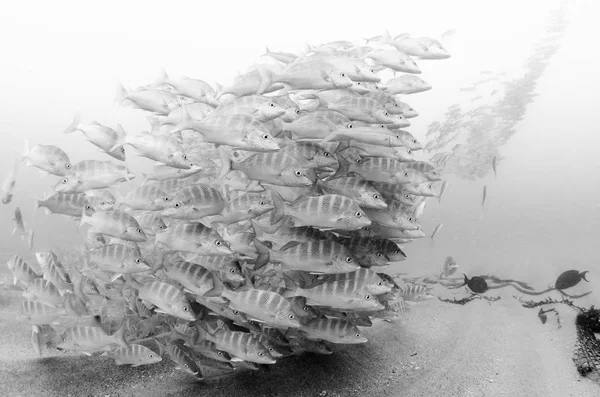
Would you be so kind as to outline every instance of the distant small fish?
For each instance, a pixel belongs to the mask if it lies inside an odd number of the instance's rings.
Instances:
[[[498,157],[494,156],[492,162],[492,167],[495,177],[496,180],[497,178],[497,158]]]
[[[12,200],[14,192],[14,188],[16,184],[16,180],[18,169],[19,159],[16,159],[12,170],[7,176],[2,186],[2,203],[9,204]]]
[[[484,185],[482,193],[482,201],[481,205],[483,208],[487,195],[487,187],[488,186]]]
[[[443,194],[446,190],[448,185],[448,181],[446,179],[442,184],[439,195],[438,196],[438,200],[441,204],[441,199]]]
[[[561,290],[565,289],[570,288],[578,284],[582,280],[589,281],[585,278],[585,274],[589,271],[580,272],[576,270],[571,270],[563,272],[556,281],[555,286],[556,290]]]
[[[441,36],[442,39],[448,36],[454,35],[457,32],[456,29],[450,29],[446,31],[445,31]]]
[[[450,276],[455,273],[458,268],[458,266],[452,256],[448,256],[445,260],[443,265],[442,265],[440,278],[446,278]]]
[[[30,250],[33,248],[33,244],[34,230],[26,230],[25,226],[20,208],[16,207],[14,211],[14,216],[13,221],[14,219],[16,225],[12,232],[13,236],[16,232],[20,233],[21,239],[27,238],[28,246]]]
[[[432,241],[435,236],[442,228],[443,227],[443,223],[441,223],[437,225],[434,230],[430,237]]]
[[[470,279],[465,275],[467,274],[463,274],[464,276],[464,285],[466,285],[475,293],[483,293],[487,291],[488,287],[487,283],[484,278],[477,276]]]

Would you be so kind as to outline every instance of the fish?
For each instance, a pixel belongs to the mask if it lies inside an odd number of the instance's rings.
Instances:
[[[430,237],[431,239],[432,241],[433,239],[441,229],[443,227],[443,223],[439,223],[435,228]]]
[[[446,190],[448,185],[448,181],[447,180],[443,181],[440,191],[438,195],[438,202],[441,203],[441,200],[442,196]]]
[[[33,229],[27,230],[24,223],[22,214],[20,208],[16,207],[14,211],[14,216],[13,220],[15,221],[15,227],[13,230],[13,235],[18,232],[22,239],[27,241],[29,250],[33,249],[33,243],[34,231]]]
[[[487,187],[485,184],[482,190],[482,200],[481,204],[482,208],[483,208],[487,195]]]
[[[555,283],[555,288],[558,290],[562,290],[573,287],[579,283],[582,279],[588,281],[585,276],[588,271],[580,272],[576,270],[570,270],[562,273],[557,279]]]
[[[497,158],[495,155],[492,160],[492,167],[494,174],[496,180],[497,178]]]
[[[131,344],[129,349],[122,347],[111,351],[105,352],[101,355],[113,359],[116,366],[125,365],[131,365],[132,367],[136,367],[144,365],[149,365],[158,363],[162,361],[161,356],[145,346],[138,344]]]
[[[366,343],[368,340],[354,324],[346,320],[334,318],[317,318],[309,321],[300,328],[300,332],[306,337],[313,339],[320,339],[331,343],[350,344],[357,344]]]
[[[162,357],[162,355],[167,354],[171,360],[177,364],[176,368],[184,371],[194,376],[199,379],[203,379],[203,375],[201,371],[198,367],[193,359],[180,347],[174,344],[170,343],[164,345],[154,338],[154,340],[159,349],[159,353]]]
[[[17,178],[19,159],[18,161],[18,157],[15,161],[12,171],[8,174],[2,185],[2,200],[3,204],[9,204],[12,200],[14,194],[14,190],[16,183],[16,176]]]
[[[147,237],[135,218],[128,214],[119,210],[105,211],[97,211],[88,205],[83,209],[79,227],[86,225],[91,226],[96,233],[100,233],[130,241],[139,242],[147,241]]]
[[[99,350],[111,344],[116,344],[127,350],[130,349],[130,345],[126,342],[124,334],[126,327],[126,321],[124,321],[118,330],[112,335],[107,334],[100,326],[91,326],[75,325],[68,328],[61,334],[61,340],[57,347],[63,350],[72,350],[79,351],[91,355],[91,352]]]
[[[49,174],[59,176],[66,176],[72,174],[72,165],[68,156],[61,148],[53,145],[38,145],[31,148],[28,140],[25,140],[23,153],[20,159],[20,162],[24,162],[26,166],[32,166],[40,169],[43,175]]]
[[[13,274],[13,284],[16,285],[18,281],[26,285],[33,281],[40,276],[33,269],[33,268],[18,255],[14,255],[8,260],[7,265],[9,269]]]
[[[69,134],[76,131],[82,131],[89,141],[110,156],[121,161],[126,161],[126,156],[124,148],[117,145],[125,140],[126,134],[122,126],[119,123],[116,130],[101,124],[95,121],[88,124],[81,123],[81,115],[77,112],[73,121],[65,130],[62,134]]]
[[[445,260],[441,268],[440,277],[441,278],[447,278],[455,273],[458,268],[458,266],[452,256],[448,256]]]
[[[488,287],[487,283],[484,278],[478,276],[470,278],[470,279],[465,275],[467,274],[463,274],[464,278],[464,285],[468,286],[469,289],[475,293],[483,293],[487,291],[489,287]]]
[[[85,193],[63,193],[57,192],[47,197],[35,199],[35,208],[36,212],[40,208],[44,208],[47,213],[59,214],[77,218],[81,217],[84,208],[87,202]]]

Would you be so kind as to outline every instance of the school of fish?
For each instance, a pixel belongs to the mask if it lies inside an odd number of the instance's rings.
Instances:
[[[135,132],[84,121],[78,113],[64,132],[80,140],[79,134],[106,154],[105,160],[85,160],[72,164],[69,155],[56,145],[24,143],[24,152],[3,184],[3,204],[11,203],[20,163],[53,177],[53,194],[35,202],[38,209],[76,219],[83,241],[80,252],[35,252],[34,232],[26,228],[20,208],[15,209],[15,231],[28,241],[31,259],[15,255],[7,262],[15,284],[24,290],[20,316],[32,326],[32,343],[37,352],[50,348],[108,356],[118,365],[151,365],[167,357],[182,370],[202,380],[208,370],[256,370],[286,357],[307,352],[332,355],[332,345],[367,343],[362,327],[369,327],[377,320],[393,321],[405,314],[408,302],[427,298],[427,288],[417,285],[399,286],[385,270],[392,263],[405,260],[404,246],[426,235],[419,222],[429,197],[440,198],[446,186],[438,169],[423,158],[423,144],[407,129],[418,113],[398,97],[431,90],[416,61],[449,59],[450,55],[436,39],[401,34],[393,38],[388,32],[368,39],[364,46],[341,40],[305,48],[301,54],[266,51],[262,60],[228,86],[214,86],[189,77],[172,78],[163,70],[153,84],[128,90],[119,84],[116,102],[147,114],[149,131]],[[125,162],[133,153],[155,161],[154,167],[141,175],[131,172]],[[446,262],[442,275],[452,274],[456,267]],[[90,319],[65,327],[66,319]]]

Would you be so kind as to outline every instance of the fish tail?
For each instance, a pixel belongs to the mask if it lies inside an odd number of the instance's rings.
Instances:
[[[587,282],[589,282],[589,280],[587,280],[585,276],[588,271],[584,271],[580,273],[580,277]]]
[[[169,78],[169,77],[164,67],[161,67],[158,77],[152,85],[153,86],[159,86],[164,84],[168,84]]]
[[[128,320],[129,319],[125,318],[120,327],[116,332],[112,335],[115,342],[126,349],[127,349],[131,348],[125,339],[125,331],[127,327]]]
[[[256,239],[254,239],[254,245],[258,253],[258,257],[257,257],[254,269],[255,271],[258,270],[263,267],[269,262],[270,256],[270,251],[268,247],[263,244],[263,243]]]
[[[115,97],[115,101],[121,106],[127,99],[128,92],[127,91],[124,87],[120,81],[117,84],[117,92]]]
[[[21,237],[24,238],[26,235],[27,237],[28,249],[31,251],[33,249],[34,231],[35,230],[31,229],[27,231],[26,231],[25,235]]]
[[[283,294],[283,298],[288,298],[296,296],[296,292],[298,288],[298,285],[285,273],[283,273],[283,278],[285,285],[286,290]]]
[[[193,121],[193,120],[187,108],[184,106],[185,107],[181,107],[181,119],[179,123],[171,130],[171,133],[182,131],[187,129],[191,129]]]
[[[80,124],[81,116],[79,112],[77,112],[74,116],[74,118],[70,125],[63,131],[63,134],[68,134],[78,130],[79,124]]]
[[[219,152],[221,163],[221,168],[219,172],[218,178],[222,178],[226,176],[229,172],[231,172],[232,165],[232,161],[230,156],[227,150],[222,146],[219,147]]]
[[[270,221],[271,225],[272,225],[280,221],[284,217],[285,213],[285,202],[281,196],[276,192],[273,189],[271,194],[273,202],[274,207],[271,213]]]
[[[21,156],[20,161],[21,162],[25,161],[27,166],[30,162],[28,158],[30,152],[30,148],[29,141],[27,138],[24,143],[23,155]]]
[[[272,83],[271,80],[272,80],[267,69],[262,65],[257,65],[257,71],[259,75],[260,79],[260,81],[257,89],[256,94],[259,95],[263,94]]]
[[[334,179],[348,174],[350,164],[349,161],[342,156],[340,156],[342,155],[338,156],[338,168],[335,173],[330,179]]]
[[[207,297],[217,297],[222,295],[224,288],[224,286],[220,279],[216,276],[214,272],[211,272],[211,276],[213,285],[213,288],[205,293],[204,296]]]

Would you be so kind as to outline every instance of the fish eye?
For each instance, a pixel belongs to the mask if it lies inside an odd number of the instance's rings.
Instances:
[[[404,197],[404,198],[409,199],[410,199],[410,195],[409,194],[405,194]]]
[[[376,255],[377,257],[381,257],[384,255],[380,252],[377,252]]]
[[[68,181],[67,177],[66,179],[65,177],[62,181],[63,184],[66,184]]]
[[[271,102],[269,105],[271,107],[275,107],[275,104]]]
[[[340,73],[341,77],[346,77],[345,73]]]
[[[221,356],[224,354],[220,351],[217,351],[217,355]]]
[[[266,202],[264,201],[260,201],[259,204],[259,205],[263,206],[266,205]]]
[[[360,338],[361,334],[356,334],[355,336],[358,338]]]
[[[363,215],[362,214],[361,212],[356,212],[355,216],[359,218]]]
[[[361,163],[361,159],[359,157],[357,160],[356,158],[356,163]]]
[[[151,354],[150,353],[149,358],[153,358],[155,357]]]
[[[296,317],[292,314],[291,314],[287,317],[290,319],[294,319]]]
[[[430,188],[431,190],[432,186],[431,183],[430,185],[429,183],[428,188]]]
[[[302,175],[302,172],[300,171],[295,171],[295,175],[299,177],[300,176]]]
[[[410,222],[414,222],[414,219],[412,217],[408,217],[408,219]]]
[[[353,128],[353,125],[352,124],[348,124],[347,127],[348,128]]]
[[[378,286],[382,286],[383,284],[381,281],[377,283]]]
[[[366,300],[370,300],[371,298],[371,296],[370,295],[366,295],[365,298]]]
[[[373,197],[374,199],[378,199],[381,197],[377,194],[374,194]]]
[[[388,112],[384,112],[384,113],[385,116],[389,116],[389,113]]]
[[[174,206],[177,208],[179,208],[181,206],[180,202],[177,202],[177,204],[176,202]]]
[[[135,261],[135,263],[139,264],[141,261],[139,258],[136,258]]]
[[[123,153],[125,153],[125,151],[124,147],[121,147],[120,151]]]
[[[400,250],[398,249],[397,249],[393,252],[396,254],[400,254]]]
[[[261,357],[264,356],[264,353],[260,352],[257,354]]]
[[[187,306],[184,306],[183,309],[184,312],[187,312],[189,310]]]
[[[416,141],[418,140],[414,139],[411,141],[416,144],[418,142]]]
[[[376,72],[372,69],[368,70],[372,73],[374,73]]]
[[[142,233],[143,232],[141,228],[137,228],[137,230],[135,230],[139,233]]]
[[[297,115],[300,114],[300,110],[298,109],[296,109],[295,112]]]
[[[352,262],[352,258],[350,257],[346,257],[345,261],[348,263],[351,263]]]
[[[232,268],[230,269],[230,273],[236,273],[236,269]]]
[[[404,174],[405,177],[408,177],[409,175],[407,171],[405,171]]]
[[[187,160],[187,155],[185,154],[183,154],[182,157],[184,160]]]
[[[65,163],[65,167],[68,169],[72,168],[71,167],[71,164],[67,163],[66,165]]]
[[[100,204],[100,205],[104,205],[107,203],[105,201],[101,201]]]
[[[233,312],[235,315],[239,315],[241,313],[237,310],[233,310]]]
[[[86,207],[84,208],[88,209],[92,209],[91,205],[86,205]]]
[[[268,140],[269,139],[269,135],[268,134],[264,134],[266,135],[263,135],[263,139]]]
[[[169,201],[172,199],[169,197],[164,197],[163,200],[165,201]]]
[[[222,245],[222,242],[220,240],[216,240],[215,243],[215,245],[220,246]]]
[[[324,157],[329,157],[332,155],[328,152],[324,152]]]
[[[306,313],[307,312],[309,311],[309,307],[308,306],[304,306],[303,309]]]

